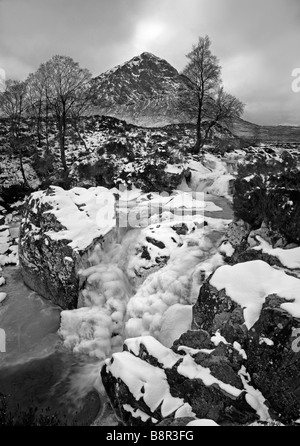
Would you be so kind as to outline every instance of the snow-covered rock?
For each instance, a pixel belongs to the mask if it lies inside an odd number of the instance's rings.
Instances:
[[[145,337],[129,339],[124,343],[124,351],[113,355],[111,359],[106,361],[101,373],[104,385],[113,407],[118,417],[127,425],[165,425],[164,421],[186,418],[190,421],[194,420],[209,419],[211,424],[215,423],[232,424],[248,424],[259,418],[257,409],[263,403],[254,395],[253,390],[245,390],[242,377],[238,372],[242,367],[243,359],[230,345],[221,344],[215,348],[207,333],[201,331],[198,339],[197,332],[190,332],[197,343],[198,350],[189,349],[189,345],[181,345],[188,338],[184,338],[177,343],[176,351],[167,348],[151,337]],[[212,348],[211,352],[207,353],[203,347],[208,345]],[[201,335],[204,340],[204,346],[201,342]],[[264,414],[269,418],[267,409]]]
[[[300,318],[293,315],[293,311],[289,310],[290,302],[281,297],[271,296],[266,298],[257,321],[249,331],[249,338],[245,347],[247,354],[247,369],[252,378],[254,384],[264,395],[268,399],[273,411],[279,415],[280,421],[286,424],[291,424],[299,419],[300,407],[299,387],[300,383],[299,375],[300,359],[299,355],[300,349]]]
[[[0,266],[10,265],[14,265],[18,264],[18,248],[17,241],[12,237],[12,233],[10,229],[9,225],[5,224],[9,221],[8,215],[0,215],[0,220],[3,224],[0,225]],[[4,283],[0,274],[0,285]]]
[[[113,193],[104,188],[93,188],[88,190],[81,188],[75,188],[68,192],[58,187],[52,187],[45,191],[39,191],[31,194],[25,207],[24,217],[21,223],[19,245],[20,265],[25,283],[40,294],[58,304],[63,308],[76,308],[77,304],[80,285],[78,270],[87,264],[87,260],[96,245],[104,243],[115,238],[115,215],[114,211],[115,199]]]
[[[201,288],[198,300],[193,309],[193,328],[204,329],[212,334],[217,331],[227,340],[235,345],[236,341],[244,351],[247,369],[254,384],[268,400],[274,412],[283,423],[290,423],[299,419],[300,409],[300,400],[298,392],[299,382],[298,372],[300,365],[299,353],[300,313],[300,280],[293,276],[260,260],[235,264],[234,266],[221,266],[207,281]]]

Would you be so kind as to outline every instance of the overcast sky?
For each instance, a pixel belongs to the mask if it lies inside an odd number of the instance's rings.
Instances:
[[[225,89],[246,103],[244,119],[263,124],[289,124],[300,125],[300,94],[292,91],[292,71],[300,65],[300,0],[0,0],[0,76],[4,69],[8,78],[25,79],[29,73],[35,71],[41,63],[58,54],[70,56],[93,73],[97,75],[127,60],[144,51],[148,51],[167,60],[180,71],[186,63],[186,55],[197,41],[199,36],[209,35],[212,41],[212,51],[220,59]]]

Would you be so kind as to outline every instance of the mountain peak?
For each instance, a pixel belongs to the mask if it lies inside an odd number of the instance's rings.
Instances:
[[[149,52],[144,52],[139,55],[135,56],[131,59],[127,61],[122,64],[110,69],[96,78],[101,79],[105,77],[113,75],[114,76],[119,75],[121,71],[129,71],[133,70],[133,74],[137,75],[139,70],[160,71],[164,71],[164,75],[172,76],[178,76],[178,71],[173,67],[165,60]]]
[[[157,60],[159,61],[164,59],[161,59],[161,58],[157,56],[152,53],[148,52],[144,52],[142,53],[138,56],[136,57],[143,59],[152,59]]]
[[[138,56],[136,57],[147,58],[154,58],[158,59],[158,57],[152,53],[148,52],[144,52],[142,53]]]

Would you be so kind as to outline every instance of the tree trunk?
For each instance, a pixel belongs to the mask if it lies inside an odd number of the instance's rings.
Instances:
[[[214,121],[209,124],[207,129],[205,133],[204,140],[205,141],[207,140],[209,133],[216,124],[216,121]]]
[[[59,136],[60,152],[62,165],[65,173],[69,172],[68,171],[67,164],[66,165],[65,147],[65,136],[64,131],[62,126],[59,130]]]
[[[27,179],[25,173],[23,164],[23,160],[22,151],[21,147],[19,147],[19,154],[18,154],[19,156],[20,168],[24,183],[25,187],[29,187]]]
[[[197,124],[196,131],[196,142],[193,151],[194,154],[199,154],[203,144],[202,139],[201,131],[202,123],[202,115],[203,99],[203,95],[201,94],[198,98],[198,103],[199,101],[198,108]]]
[[[199,151],[201,147],[202,142],[201,127],[201,107],[199,106],[197,122],[196,140],[195,149],[195,153],[199,153]]]
[[[65,150],[65,145],[66,125],[66,119],[64,115],[60,117],[59,122],[59,141],[61,160],[64,171],[65,179],[69,178],[68,177],[68,169],[66,161]]]
[[[195,154],[199,154],[200,151],[202,146],[202,142],[201,136],[200,134],[200,138],[197,133],[197,139],[194,147],[192,153]]]
[[[38,114],[37,119],[37,130],[38,142],[40,148],[42,144],[41,137],[41,111],[42,105],[40,100],[39,102]]]
[[[48,100],[46,103],[45,121],[46,120],[45,124],[46,128],[46,155],[48,156],[50,152],[49,141],[49,109]]]
[[[29,187],[29,185],[26,177],[24,168],[23,163],[22,144],[17,134],[16,133],[13,137],[13,150],[16,155],[17,153],[17,155],[19,159],[20,169],[25,187]]]
[[[77,134],[80,140],[83,144],[86,150],[87,150],[87,146],[85,141],[80,132],[80,130],[78,124],[77,118],[74,118],[73,120],[73,124],[75,131]]]

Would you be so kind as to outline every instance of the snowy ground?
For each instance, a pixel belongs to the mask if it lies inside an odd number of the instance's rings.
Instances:
[[[18,265],[18,223],[16,223],[16,227],[14,229],[14,222],[17,218],[12,214],[7,214],[4,208],[0,207],[0,287],[6,284],[5,278],[1,274],[2,268],[6,265]],[[0,292],[0,304],[6,299],[7,295],[6,293]]]

